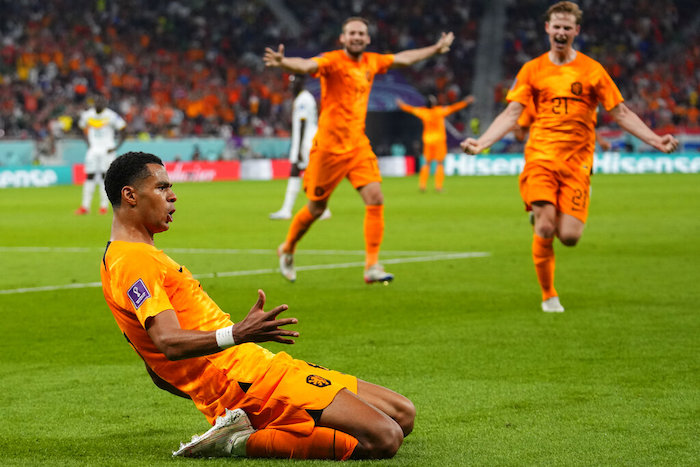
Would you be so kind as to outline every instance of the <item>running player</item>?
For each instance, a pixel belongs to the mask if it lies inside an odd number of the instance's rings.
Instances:
[[[573,41],[580,32],[582,12],[574,2],[562,1],[551,6],[546,13],[545,30],[549,38],[550,51],[528,62],[521,68],[507,97],[509,104],[478,139],[468,138],[461,143],[463,150],[470,154],[477,154],[489,147],[511,130],[530,101],[534,102],[536,115],[525,150],[526,165],[520,176],[520,191],[527,208],[534,212],[534,230],[532,250],[536,273],[542,292],[542,310],[546,312],[561,312],[565,310],[554,287],[555,261],[552,239],[556,236],[566,246],[575,246],[582,235],[588,213],[590,180],[595,142],[596,109],[600,102],[611,115],[620,127],[662,152],[672,152],[678,147],[678,141],[671,135],[659,136],[625,105],[618,89],[604,68],[597,62],[573,48]]]
[[[473,95],[448,106],[438,106],[436,96],[429,95],[427,107],[416,107],[408,105],[400,99],[396,100],[397,105],[402,111],[412,114],[421,120],[423,124],[423,154],[425,158],[425,163],[421,168],[419,174],[419,189],[424,192],[426,188],[432,161],[436,161],[435,178],[435,189],[439,192],[443,191],[444,171],[444,160],[447,153],[447,142],[445,126],[445,117],[470,105],[474,100]]]
[[[366,207],[364,216],[365,260],[364,278],[367,283],[392,281],[394,275],[384,271],[378,259],[384,231],[384,201],[377,159],[365,133],[365,119],[374,75],[388,71],[390,67],[407,66],[435,55],[447,52],[454,39],[453,33],[443,33],[436,43],[427,47],[400,52],[396,54],[381,54],[365,51],[370,42],[367,19],[352,16],[343,23],[340,39],[342,49],[329,52],[309,59],[285,56],[283,44],[276,50],[266,48],[263,58],[266,66],[283,68],[292,72],[321,77],[321,111],[318,130],[311,151],[309,164],[304,177],[304,190],[309,201],[293,218],[285,240],[278,248],[280,271],[290,281],[296,280],[293,256],[297,244],[313,223],[325,211],[330,195],[345,176],[360,195]]]
[[[336,459],[388,458],[393,456],[413,427],[415,409],[408,399],[390,390],[320,366],[293,359],[285,352],[274,354],[254,343],[271,341],[291,345],[299,333],[282,327],[298,323],[295,318],[278,318],[288,307],[282,304],[265,313],[265,294],[258,289],[258,300],[247,315],[235,323],[213,301],[189,271],[154,246],[154,235],[170,228],[177,199],[162,161],[152,154],[130,152],[114,160],[106,175],[106,188],[114,213],[111,235],[100,268],[104,296],[125,338],[143,360],[152,379],[159,388],[191,400],[214,427],[180,447],[173,455],[191,457],[224,457],[228,456]]]

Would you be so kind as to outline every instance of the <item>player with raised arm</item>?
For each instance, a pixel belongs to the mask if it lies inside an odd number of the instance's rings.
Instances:
[[[545,30],[549,39],[550,51],[524,64],[507,95],[508,104],[479,139],[468,138],[461,143],[463,150],[470,154],[477,154],[489,147],[513,129],[524,108],[533,100],[536,110],[536,117],[530,128],[530,136],[525,148],[525,167],[520,176],[520,191],[527,208],[534,212],[534,229],[532,252],[536,273],[542,292],[542,310],[548,312],[561,312],[565,310],[554,287],[555,261],[552,241],[556,235],[564,246],[575,246],[582,235],[588,213],[590,181],[595,143],[596,110],[600,102],[611,115],[620,127],[662,152],[673,152],[679,143],[672,135],[658,136],[633,112],[624,104],[621,94],[609,75],[599,63],[573,48],[573,43],[581,28],[582,12],[574,2],[562,1],[550,6],[546,14]]]
[[[423,154],[425,158],[425,163],[421,168],[419,174],[419,190],[425,192],[432,162],[436,161],[435,178],[435,189],[439,192],[443,191],[444,171],[444,162],[447,152],[447,140],[444,120],[447,116],[464,108],[474,102],[473,95],[450,105],[438,105],[436,96],[429,95],[427,106],[423,107],[410,106],[400,99],[396,99],[397,106],[403,111],[411,114],[420,119],[423,125]]]
[[[203,434],[182,445],[173,455],[189,457],[225,457],[229,456],[336,459],[388,458],[393,456],[413,427],[415,409],[408,399],[386,388],[360,380],[355,377],[292,358],[285,351],[275,354],[254,343],[266,341],[292,345],[300,333],[283,328],[297,323],[297,319],[278,317],[288,307],[284,304],[264,312],[265,294],[259,289],[257,301],[245,317],[234,323],[228,314],[219,308],[189,271],[154,246],[154,235],[169,230],[177,198],[161,159],[151,154],[130,152],[116,159],[107,172],[105,184],[114,212],[111,235],[100,266],[103,291],[106,301],[127,341],[144,361],[148,373],[159,388],[191,400],[213,426]]]
[[[86,179],[83,185],[81,205],[76,212],[77,215],[84,215],[89,213],[95,188],[97,185],[100,195],[100,203],[99,214],[107,214],[108,202],[104,187],[104,175],[115,156],[118,148],[124,143],[126,123],[119,115],[107,106],[107,99],[99,94],[94,100],[94,106],[81,114],[78,124],[82,135],[88,145],[85,161],[85,166]]]
[[[294,98],[292,109],[292,122],[291,143],[289,155],[291,167],[283,204],[280,210],[270,214],[270,219],[277,220],[284,220],[291,219],[294,204],[301,187],[301,174],[308,164],[312,142],[317,130],[317,107],[316,102],[312,94],[304,88],[306,80],[306,75],[290,75],[290,81]],[[332,215],[327,207],[320,219],[327,219]]]
[[[283,68],[294,73],[310,74],[321,79],[321,110],[318,130],[315,137],[303,183],[308,202],[293,218],[285,240],[278,248],[280,271],[290,281],[297,280],[293,256],[298,243],[314,222],[325,210],[330,196],[342,179],[347,178],[360,195],[365,205],[364,227],[365,249],[365,264],[364,279],[367,283],[391,281],[394,276],[384,270],[379,261],[379,253],[384,231],[384,199],[381,187],[381,177],[376,156],[365,133],[365,121],[373,79],[376,74],[387,72],[392,67],[408,66],[437,54],[446,53],[455,38],[452,33],[443,33],[438,41],[431,46],[389,54],[365,52],[370,40],[367,19],[352,16],[344,22],[339,39],[343,49],[324,53],[309,59],[285,56],[283,44],[276,49],[266,48],[263,59],[266,66]]]

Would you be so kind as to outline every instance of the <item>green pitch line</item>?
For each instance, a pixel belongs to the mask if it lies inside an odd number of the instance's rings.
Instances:
[[[389,259],[383,260],[383,264],[395,264],[438,261],[485,257],[490,256],[489,252],[455,252],[453,253],[441,253],[422,256]],[[9,289],[0,291],[0,295],[5,295],[40,292],[101,287],[101,282],[89,282],[87,283],[78,283]],[[229,277],[252,276],[256,275],[273,274],[280,272],[278,268],[265,268],[261,269],[196,274],[192,274],[197,279]],[[297,267],[297,271],[331,270],[365,266],[363,262],[347,262],[345,263],[306,265]],[[15,248],[0,248],[0,251],[20,251],[24,252],[31,251],[41,252],[46,250],[64,252],[74,250],[84,252],[89,249],[69,248],[33,247],[19,247]],[[243,254],[262,250],[234,250]],[[201,252],[210,253],[217,250],[197,250]],[[171,249],[168,251],[183,250],[190,249]],[[275,250],[265,250],[269,254]],[[331,250],[337,254],[340,250]],[[399,254],[406,254],[406,252],[399,252]],[[320,254],[330,254],[324,252]]]

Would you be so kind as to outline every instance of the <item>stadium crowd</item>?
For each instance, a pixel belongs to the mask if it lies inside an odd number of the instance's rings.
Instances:
[[[300,35],[292,34],[262,1],[239,2],[100,0],[87,4],[73,0],[3,2],[3,17],[0,21],[0,138],[37,138],[77,131],[73,123],[92,95],[99,92],[109,98],[110,106],[128,121],[128,134],[138,137],[219,136],[288,136],[291,96],[285,74],[264,68],[261,59],[263,47],[283,43],[304,57],[336,47],[340,24],[348,15],[361,15],[373,19],[370,50],[392,52],[434,43],[434,30],[452,30],[457,37],[450,53],[401,72],[422,94],[435,94],[442,105],[454,102],[470,92],[482,2],[436,2],[417,0],[406,5],[390,0],[339,0],[331,4],[302,0],[284,4],[303,25]],[[580,36],[579,48],[605,64],[630,104],[654,128],[672,125],[697,126],[700,49],[697,32],[684,30],[696,14],[683,0],[605,2],[601,0],[583,0],[585,33]],[[545,50],[541,21],[531,12],[543,10],[541,0],[510,2],[506,35],[504,67],[506,79],[495,87],[495,100],[501,101],[519,65]]]

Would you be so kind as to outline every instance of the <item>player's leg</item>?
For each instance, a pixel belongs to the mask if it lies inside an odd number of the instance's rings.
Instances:
[[[557,232],[558,220],[558,213],[556,205],[559,185],[549,166],[539,164],[527,164],[520,177],[520,190],[522,198],[532,210],[534,217],[534,228],[532,246],[532,256],[536,274],[541,290],[543,311],[564,311],[558,302],[558,293],[554,287],[555,257],[553,246],[553,241]],[[549,304],[554,302],[558,303],[551,306],[556,309],[550,309]]]
[[[585,225],[581,220],[571,215],[564,213],[560,213],[557,226],[557,236],[564,246],[575,246],[582,236]]]
[[[97,157],[98,157],[94,150],[88,149],[85,160],[84,168],[86,175],[86,179],[83,185],[82,190],[81,205],[75,213],[79,215],[86,214],[89,212],[91,206],[93,194],[97,183],[96,174],[99,170]]]
[[[431,156],[435,161],[436,163],[434,179],[435,186],[435,190],[442,193],[444,182],[444,160],[447,152],[447,148],[446,141],[442,141],[432,145]]]
[[[319,421],[319,425],[339,430],[357,439],[357,444],[352,455],[353,459],[380,458],[390,458],[394,456],[403,442],[404,436],[412,430],[415,413],[412,403],[402,396],[386,389],[358,381],[358,395],[346,390],[340,391],[332,402],[323,412]]]
[[[421,192],[425,192],[427,186],[427,182],[429,177],[431,164],[432,164],[432,160],[428,156],[426,151],[424,149],[424,163],[421,167],[419,171],[419,189]]]
[[[104,183],[104,176],[114,159],[113,153],[103,153],[98,156],[99,162],[99,172],[96,176],[97,184],[100,200],[100,206],[99,213],[103,215],[107,213],[108,211],[109,202]]]
[[[366,283],[381,282],[387,282],[393,280],[393,274],[387,273],[379,263],[378,259],[384,231],[384,199],[381,187],[381,175],[379,171],[377,159],[369,145],[358,150],[352,162],[348,173],[348,177],[351,183],[358,191],[365,205],[364,229],[365,247],[366,251],[364,279]]]
[[[292,161],[291,165],[290,174],[287,184],[285,195],[281,209],[278,211],[269,215],[270,219],[290,219],[292,215],[292,210],[302,184],[299,165],[296,161]]]
[[[304,176],[304,189],[309,202],[298,211],[293,218],[284,241],[278,248],[279,264],[282,275],[290,281],[294,281],[296,277],[293,261],[293,256],[296,246],[306,233],[316,219],[322,216],[326,209],[328,200],[333,191],[347,173],[347,169],[342,158],[330,153],[312,150],[310,161]]]

